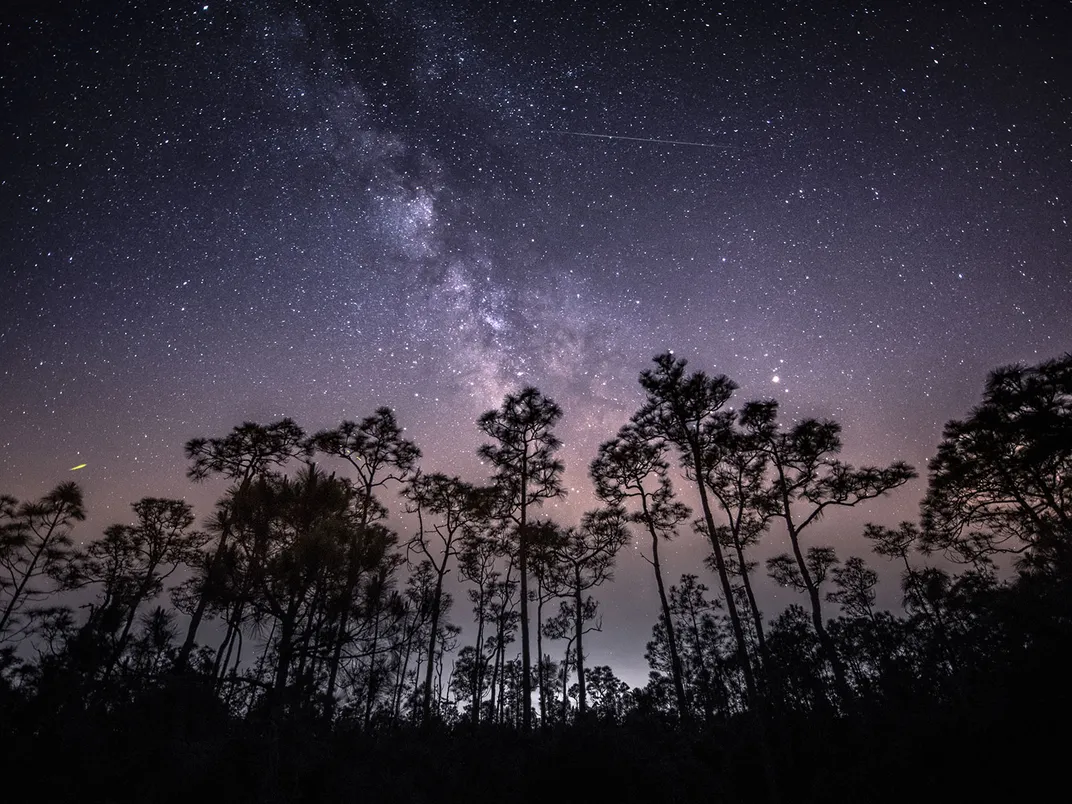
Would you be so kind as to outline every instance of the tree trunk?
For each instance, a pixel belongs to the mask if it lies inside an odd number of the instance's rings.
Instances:
[[[298,665],[296,672],[297,678],[306,678],[308,669],[308,677],[315,679],[315,673],[316,669],[315,658],[311,656],[309,648],[313,634],[317,632],[322,622],[320,615],[320,608],[323,597],[323,584],[318,582],[314,590],[313,597],[308,607],[306,618],[307,622],[301,637],[298,653]]]
[[[756,683],[747,649],[747,644],[734,598],[723,555],[716,535],[716,531],[702,471],[703,463],[698,444],[693,443],[692,460],[705,523],[716,561],[716,566],[724,594],[733,632],[736,640],[738,657],[745,680],[749,700],[755,703],[757,708],[754,720],[763,761],[765,779],[769,800],[773,802],[781,799],[778,793],[766,724],[766,706],[763,696]]]
[[[373,707],[375,698],[378,691],[379,677],[378,666],[380,609],[378,601],[374,618],[368,677],[366,687],[366,696],[363,723],[364,731],[368,731],[370,727]]]
[[[506,644],[505,637],[505,631],[500,631],[501,636],[498,645],[498,656],[497,660],[498,670],[497,715],[497,720],[500,724],[504,722],[506,682],[507,666],[505,655]]]
[[[843,703],[848,703],[853,697],[847,681],[844,669],[833,642],[825,628],[821,607],[820,592],[811,575],[800,547],[798,534],[791,518],[786,517],[791,545],[806,589],[810,604],[813,624],[822,649],[833,672],[836,690]],[[786,512],[788,516],[788,501],[786,501]]]
[[[354,593],[360,581],[360,572],[356,570],[356,547],[352,546],[349,559],[350,565],[347,581],[340,599],[341,608],[339,614],[339,621],[333,637],[333,644],[329,667],[329,675],[326,689],[325,706],[325,713],[326,719],[330,720],[333,715],[335,703],[334,695],[337,684],[339,667],[342,660],[342,652],[347,640],[347,630],[349,623],[349,617]]]
[[[430,715],[432,678],[434,666],[435,647],[439,620],[443,580],[444,572],[438,572],[432,604],[431,622],[428,646],[427,663],[424,686],[424,695],[422,705],[422,722],[428,722]],[[446,563],[444,559],[444,568]]]
[[[749,698],[754,699],[758,692],[747,647],[747,642],[743,629],[721,547],[716,536],[716,529],[704,483],[699,478],[697,483],[704,519],[715,559],[717,572],[722,588],[737,648],[738,660],[744,675]],[[695,469],[698,479],[701,475],[702,459],[697,449],[693,457]]]
[[[527,733],[531,728],[531,661],[529,645],[528,598],[528,554],[527,509],[525,498],[527,494],[527,467],[523,467],[521,487],[522,495],[519,536],[520,605],[522,650],[522,729]]]
[[[716,701],[713,690],[714,685],[704,652],[703,645],[695,609],[690,600],[688,615],[688,631],[692,637],[692,650],[697,667],[697,674],[700,697],[700,703],[705,723],[709,724],[713,722]],[[725,715],[729,716],[730,712],[727,704]],[[715,661],[717,666],[719,657],[715,656]],[[718,684],[721,688],[721,679]]]
[[[300,597],[293,595],[286,611],[281,619],[280,636],[277,649],[277,662],[272,684],[270,709],[274,712],[278,710],[283,700],[289,673],[289,668],[293,655],[293,638],[297,613],[300,603]]]
[[[473,701],[472,718],[474,727],[479,726],[480,720],[480,709],[482,705],[485,663],[484,646],[485,610],[484,587],[480,586],[478,597],[478,611],[477,634],[474,661],[472,691],[473,689]]]
[[[411,633],[406,636],[402,662],[396,674],[395,690],[392,699],[392,721],[397,723],[400,718],[402,696],[404,692],[406,674],[410,658],[412,654],[412,649],[415,633]]]
[[[538,581],[537,596],[537,641],[538,671],[537,675],[538,687],[538,695],[540,711],[540,727],[546,726],[547,717],[545,683],[545,677],[542,644],[542,610],[544,603],[542,583]]]
[[[219,646],[213,666],[213,678],[217,684],[224,676],[232,654],[234,642],[243,616],[244,600],[240,598],[233,606],[231,616],[227,618],[227,628],[223,642]]]
[[[8,623],[14,613],[15,607],[28,583],[32,577],[41,556],[48,547],[56,524],[50,524],[45,537],[41,540],[40,545],[29,566],[11,594],[11,597],[0,619],[0,638],[4,634]]]
[[[690,719],[690,712],[687,698],[684,689],[682,668],[675,630],[661,571],[661,566],[658,548],[658,536],[648,516],[646,497],[642,501],[650,534],[652,539],[652,563],[657,584],[661,607],[666,627],[667,637],[671,663],[671,671],[680,718],[686,721]]]
[[[444,663],[441,657],[435,661],[436,667],[436,685],[435,692],[437,719],[441,718],[439,714],[442,710],[445,702],[444,689],[446,689],[443,684]]]
[[[195,643],[198,630],[207,608],[209,597],[206,589],[202,589],[198,597],[198,603],[191,617],[186,637],[174,664],[180,672],[186,668]],[[224,522],[217,544],[206,570],[205,584],[208,585],[217,571],[230,533],[229,516]]]
[[[136,616],[138,607],[147,594],[152,582],[152,576],[157,565],[153,563],[148,568],[134,598],[130,602],[123,629],[113,648],[112,652],[105,667],[103,675],[106,678],[110,676],[112,671],[119,660],[125,647]]]
[[[500,678],[502,670],[503,642],[503,614],[502,611],[496,619],[496,634],[494,644],[492,674],[490,689],[489,713],[493,723],[497,721],[497,705],[501,696],[502,684]]]
[[[584,718],[587,713],[584,668],[584,660],[583,647],[584,613],[582,603],[582,595],[579,565],[575,564],[574,569],[576,617],[576,659],[578,678],[578,718]]]
[[[561,723],[565,727],[568,710],[568,687],[569,671],[570,643],[567,643],[566,655],[563,663],[562,676],[562,693],[561,716]]]
[[[369,513],[374,498],[373,491],[373,476],[369,475],[364,487],[360,521],[349,546],[346,584],[342,597],[342,606],[329,667],[329,675],[326,692],[325,707],[325,714],[328,721],[332,717],[335,705],[334,696],[343,649],[347,640],[347,632],[352,600],[362,574],[358,559],[358,539],[366,537],[369,523]]]
[[[755,597],[753,592],[744,552],[737,534],[733,532],[733,539],[741,574],[742,583],[744,587],[755,628],[761,657],[766,660],[766,648],[762,617]]]

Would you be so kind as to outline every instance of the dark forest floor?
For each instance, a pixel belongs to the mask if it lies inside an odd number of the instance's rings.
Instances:
[[[745,723],[688,735],[656,721],[633,719],[622,724],[593,721],[563,729],[525,735],[506,728],[401,730],[375,735],[340,732],[322,734],[294,724],[270,726],[242,721],[204,721],[176,730],[179,721],[143,707],[103,723],[71,722],[33,738],[9,739],[4,747],[5,785],[11,792],[26,779],[35,801],[120,802],[378,802],[384,804],[518,802],[761,802],[767,800],[767,787],[755,743]],[[866,719],[780,721],[773,730],[780,800],[786,802],[1022,801],[1067,796],[1067,706],[1023,706],[1032,696],[1011,691],[1006,705],[951,707],[873,713]]]

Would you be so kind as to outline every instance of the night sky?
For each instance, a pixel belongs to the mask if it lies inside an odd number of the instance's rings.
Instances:
[[[0,491],[33,499],[64,479],[83,484],[91,516],[78,535],[90,540],[141,496],[186,496],[204,516],[224,484],[187,482],[182,444],[192,436],[220,436],[238,423],[292,417],[310,432],[390,405],[424,453],[423,466],[480,481],[478,416],[527,383],[560,403],[569,498],[544,510],[567,524],[592,504],[586,464],[642,401],[636,376],[664,349],[741,384],[733,404],[774,395],[788,416],[829,415],[843,423],[846,459],[880,464],[903,458],[924,471],[945,423],[978,401],[987,370],[1014,361],[1035,362],[1072,350],[1072,85],[1062,4],[976,4],[971,12],[944,13],[928,1],[866,11],[787,4],[380,3],[176,2],[18,4],[0,20],[4,56],[0,63]],[[603,588],[604,632],[589,641],[592,663],[608,662],[635,684],[646,674],[642,652],[658,607],[648,565],[626,553],[614,585]],[[858,554],[861,523],[916,517],[921,480],[865,510],[832,513],[816,540]],[[685,532],[670,550],[670,577],[692,570],[712,585],[699,538]],[[798,599],[763,582],[767,615]],[[880,601],[897,604],[895,573],[888,573]],[[757,557],[785,549],[775,529]],[[460,597],[453,619],[469,621]]]

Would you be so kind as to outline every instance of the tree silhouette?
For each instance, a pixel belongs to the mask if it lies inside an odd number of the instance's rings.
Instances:
[[[601,445],[597,456],[590,465],[589,473],[594,482],[597,497],[613,506],[623,506],[628,500],[639,506],[628,514],[629,521],[640,524],[646,529],[651,539],[651,558],[647,559],[653,568],[665,625],[671,673],[679,715],[686,718],[689,712],[674,624],[665,588],[659,552],[659,540],[668,540],[677,535],[677,527],[691,515],[688,507],[675,500],[668,473],[669,465],[665,458],[668,448],[664,439],[649,440],[632,424],[620,429],[616,438]],[[657,487],[649,490],[648,485],[653,483]]]
[[[495,588],[502,577],[495,566],[503,546],[501,535],[489,522],[483,522],[484,527],[464,530],[459,555],[459,575],[465,580],[476,585],[475,589],[467,590],[476,624],[476,638],[471,657],[464,665],[459,665],[456,672],[466,672],[472,676],[458,682],[459,686],[476,696],[471,702],[471,716],[474,726],[480,723],[482,695],[488,691],[487,676],[488,658],[485,631],[486,627],[493,619],[492,602]]]
[[[1072,569],[1072,352],[1061,358],[1030,366],[1015,365],[998,369],[989,375],[982,401],[965,420],[953,420],[946,424],[936,457],[929,464],[928,490],[922,506],[923,546],[929,551],[941,551],[954,560],[976,563],[986,562],[999,553],[1012,553],[1068,574]]]
[[[730,713],[730,685],[724,677],[725,653],[733,657],[732,635],[728,636],[730,646],[727,652],[723,644],[727,637],[724,624],[720,622],[717,613],[721,607],[718,601],[707,598],[708,588],[694,574],[685,574],[669,591],[669,614],[662,613],[652,631],[652,639],[647,643],[645,655],[652,669],[663,674],[669,667],[668,634],[671,627],[679,635],[684,684],[690,708],[696,707],[703,722],[712,723],[718,713],[728,717]]]
[[[940,602],[949,584],[949,577],[947,571],[934,567],[914,567],[908,558],[915,551],[924,551],[923,536],[919,528],[910,522],[902,522],[896,529],[870,524],[865,527],[864,536],[871,544],[877,554],[893,560],[900,560],[904,568],[901,577],[901,587],[903,594],[903,603],[907,611],[922,618],[938,643],[943,662],[951,669],[957,664],[950,643],[950,631]]]
[[[497,576],[492,586],[489,602],[489,619],[495,628],[490,641],[492,669],[490,689],[489,711],[493,721],[503,723],[508,668],[506,650],[515,640],[521,616],[516,608],[519,585],[516,574],[517,568],[513,556],[508,556],[504,573]]]
[[[805,581],[800,567],[794,556],[785,553],[768,558],[766,563],[769,575],[776,583],[802,593],[808,593],[808,582]],[[804,563],[811,583],[821,590],[823,584],[832,570],[840,563],[833,548],[812,546],[806,551]]]
[[[544,606],[559,596],[553,576],[557,567],[556,551],[564,544],[565,532],[551,520],[531,522],[529,527],[530,571],[536,583],[535,591],[530,591],[530,597],[536,601],[536,637],[538,662],[536,675],[538,691],[540,723],[545,726],[549,720],[548,703],[549,689],[547,670],[550,669],[553,678],[555,664],[544,653],[543,643],[544,629]]]
[[[763,755],[764,777],[769,798],[775,801],[779,798],[765,721],[766,706],[761,689],[756,680],[727,564],[719,541],[705,478],[707,473],[711,445],[725,432],[733,414],[722,409],[738,386],[724,375],[709,376],[702,371],[685,376],[687,361],[675,358],[670,351],[654,357],[655,368],[641,372],[640,383],[647,395],[647,401],[635,418],[645,435],[664,438],[679,450],[682,466],[696,485],[704,524],[711,544],[716,567],[736,645],[738,662],[744,677],[748,698],[757,705],[755,722]]]
[[[217,474],[235,483],[232,492],[218,505],[216,545],[202,568],[202,575],[193,593],[195,599],[185,639],[176,660],[176,666],[181,669],[186,666],[193,650],[200,625],[211,600],[211,592],[216,586],[225,556],[230,535],[231,507],[246,491],[251,481],[261,473],[283,465],[293,458],[306,452],[303,430],[287,417],[267,425],[246,422],[232,430],[228,435],[217,438],[193,438],[185,444],[185,455],[191,462],[186,474],[192,480],[201,482]],[[234,626],[229,622],[226,642],[234,633]]]
[[[732,552],[726,563],[730,573],[740,578],[744,601],[751,615],[752,626],[762,655],[766,652],[763,620],[751,582],[751,569],[755,565],[746,558],[746,550],[754,547],[767,529],[775,511],[768,496],[764,492],[764,479],[768,469],[768,458],[761,444],[751,434],[733,427],[734,416],[727,416],[714,423],[710,438],[706,439],[705,470],[703,480],[725,515],[727,525],[719,528],[711,538]]]
[[[865,617],[873,620],[875,616],[874,609],[876,594],[874,590],[878,581],[878,574],[868,567],[863,559],[857,556],[850,556],[842,566],[833,567],[833,579],[837,589],[827,594],[826,599],[841,606],[848,617]]]
[[[524,730],[531,729],[531,668],[528,609],[529,516],[530,508],[540,505],[543,500],[564,495],[560,478],[564,465],[553,456],[561,444],[552,431],[563,413],[556,403],[531,386],[515,395],[508,395],[499,409],[485,412],[478,421],[479,429],[495,442],[480,446],[479,455],[490,463],[495,470],[494,481],[499,491],[503,516],[514,524],[520,584],[520,615],[522,659],[522,721]]]
[[[75,551],[70,533],[72,525],[85,519],[82,491],[77,484],[68,482],[58,485],[38,501],[19,504],[14,498],[5,495],[0,498],[0,644],[15,641],[24,636],[31,623],[24,615],[25,606],[45,600],[54,590],[39,586],[39,582],[47,578],[53,579],[62,574]]]
[[[479,723],[479,716],[477,710],[487,689],[475,687],[478,681],[483,682],[484,677],[479,671],[478,666],[483,660],[477,653],[476,646],[466,645],[460,649],[454,658],[453,669],[448,686],[453,693],[457,702],[468,700],[470,708],[469,717],[474,723]]]
[[[776,420],[778,405],[774,401],[748,403],[741,412],[740,421],[746,431],[769,459],[772,475],[766,490],[776,516],[784,521],[801,583],[810,602],[813,626],[833,671],[838,694],[847,702],[852,696],[841,662],[825,628],[819,585],[814,571],[830,566],[819,553],[809,562],[802,545],[801,534],[820,519],[832,507],[850,507],[886,494],[917,476],[913,468],[902,462],[896,462],[884,468],[872,467],[855,468],[834,458],[841,449],[840,424],[830,420],[805,419],[788,431],[781,431]]]
[[[399,626],[404,624],[406,613],[404,598],[396,590],[397,570],[403,562],[403,557],[390,550],[367,571],[361,573],[362,580],[356,590],[358,597],[352,602],[353,618],[356,633],[348,635],[346,642],[352,653],[343,657],[357,660],[340,663],[340,674],[345,674],[349,682],[349,693],[354,715],[362,730],[368,732],[372,727],[374,719],[390,720],[390,707],[381,706],[382,700],[392,700],[390,681],[395,650],[398,646]],[[395,536],[391,534],[390,545],[394,546]],[[330,643],[336,638],[332,629]],[[334,704],[326,702],[332,712]]]
[[[443,591],[436,567],[430,559],[425,558],[410,566],[410,572],[403,591],[401,615],[395,626],[392,663],[394,671],[394,688],[391,707],[391,721],[398,724],[403,718],[403,704],[412,711],[412,719],[427,722],[430,716],[431,704],[431,683],[438,639],[453,602],[452,595]],[[428,676],[427,685],[418,683],[423,664]],[[432,660],[425,663],[425,645],[430,642]],[[425,713],[423,703],[423,690],[427,692],[429,712]],[[412,544],[408,544],[408,556],[412,554]],[[411,661],[416,665],[410,672]],[[431,628],[434,616],[435,628]],[[408,691],[410,700],[405,701]]]
[[[685,376],[686,360],[674,358],[673,353],[665,353],[653,358],[657,368],[643,371],[640,382],[649,398],[636,418],[645,434],[666,439],[679,450],[683,467],[695,483],[701,505],[703,520],[712,548],[716,568],[737,646],[738,658],[750,697],[754,699],[759,694],[740,617],[722,548],[716,536],[717,532],[705,478],[713,442],[724,432],[733,415],[722,409],[738,386],[722,374],[710,378],[704,371]]]
[[[466,533],[479,530],[480,525],[490,514],[490,501],[488,493],[458,479],[441,474],[423,475],[417,474],[404,492],[411,505],[410,510],[418,516],[418,527],[409,544],[409,549],[423,555],[430,565],[434,573],[427,655],[430,659],[426,664],[421,719],[427,721],[431,712],[433,662],[439,630],[444,577],[449,573],[449,561],[458,554],[460,544]]]
[[[139,616],[140,630],[131,643],[129,663],[134,674],[140,678],[153,679],[163,674],[173,663],[173,647],[179,632],[175,624],[175,613],[161,606],[157,606]]]
[[[664,354],[643,378],[648,399],[636,416],[600,447],[588,470],[603,508],[570,529],[535,516],[531,507],[561,493],[553,427],[560,414],[536,390],[485,416],[483,458],[492,462],[495,484],[485,489],[445,474],[419,474],[413,447],[388,411],[307,439],[293,422],[240,426],[225,438],[189,442],[192,478],[225,475],[230,482],[200,534],[189,505],[181,499],[144,498],[133,504],[133,517],[74,548],[70,531],[85,515],[79,487],[63,483],[34,503],[0,496],[0,748],[44,800],[65,800],[76,785],[83,797],[132,802],[149,788],[160,801],[340,798],[358,791],[415,800],[491,802],[505,789],[556,790],[555,768],[581,763],[603,798],[751,801],[761,767],[773,800],[781,781],[804,800],[903,800],[920,792],[971,797],[1031,795],[1024,785],[1060,768],[1055,732],[1069,716],[1066,668],[1072,655],[1072,567],[1068,562],[1068,359],[993,372],[983,404],[962,422],[951,422],[932,469],[922,524],[866,525],[864,540],[900,570],[903,598],[896,612],[876,609],[877,574],[856,554],[840,562],[814,526],[827,512],[884,494],[913,476],[904,464],[858,469],[837,461],[837,423],[809,420],[781,430],[773,402],[750,403],[739,416],[725,408],[730,381],[686,372],[684,362]],[[632,690],[606,664],[590,668],[591,633],[603,627],[594,593],[635,525],[649,538],[661,607],[644,655],[651,671],[646,686]],[[716,596],[691,572],[663,590],[666,542],[690,516],[669,482],[671,450],[700,498],[695,528],[713,547],[705,563],[724,585]],[[765,621],[749,584],[753,547],[774,516],[786,521],[790,549],[766,562],[774,580],[809,597]],[[1038,772],[1000,776],[966,773],[983,749],[1012,735]],[[182,651],[198,628],[184,628],[166,604],[167,592],[182,615],[222,618],[223,642]],[[450,619],[455,566],[472,606],[475,639],[461,648]],[[395,482],[404,491],[406,547],[386,524],[387,502],[378,495]],[[519,636],[525,603],[536,605],[538,666],[526,668]],[[533,685],[540,685],[540,732],[531,734]],[[347,467],[337,475],[311,461],[312,453]],[[557,639],[555,661],[543,654],[542,638]],[[552,594],[561,596],[556,616],[543,619]]]
[[[191,506],[184,501],[145,497],[131,506],[137,518],[135,525],[114,524],[106,529],[102,538],[91,543],[83,555],[69,567],[65,580],[71,589],[97,584],[101,589],[88,628],[101,643],[102,655],[99,671],[105,678],[111,674],[127,646],[135,619],[142,605],[154,599],[163,590],[165,581],[180,567],[191,563],[206,540],[206,534],[190,530],[194,520]]]
[[[610,666],[604,665],[598,665],[587,671],[586,688],[592,700],[592,711],[601,717],[613,721],[619,721],[623,716],[628,705],[629,685],[617,677]],[[577,696],[579,699],[579,685],[577,685]]]
[[[628,540],[628,534],[624,527],[621,508],[607,508],[585,514],[579,527],[566,529],[560,542],[552,547],[557,562],[551,575],[557,593],[570,599],[569,607],[574,617],[572,629],[579,689],[578,696],[579,715],[583,717],[587,710],[583,641],[584,621],[593,617],[585,615],[590,609],[594,617],[595,608],[585,598],[585,592],[600,585],[612,577],[613,565],[618,551]]]
[[[559,718],[562,723],[567,722],[567,714],[569,703],[569,683],[571,670],[577,666],[577,646],[578,637],[586,633],[602,631],[601,620],[590,626],[584,624],[597,620],[598,604],[594,597],[589,596],[584,598],[579,608],[575,599],[566,598],[560,601],[558,613],[544,623],[544,632],[549,639],[567,641],[563,660],[559,666],[559,678],[561,689],[560,711]]]
[[[320,655],[329,648],[322,641],[323,612],[334,589],[341,584],[340,571],[356,517],[354,491],[345,482],[325,474],[314,465],[306,464],[293,479],[276,475],[262,475],[252,487],[245,506],[237,513],[237,540],[245,559],[247,603],[261,628],[270,623],[270,637],[264,648],[272,653],[274,666],[269,683],[268,709],[274,711],[285,705],[289,683],[304,676],[310,651]]]
[[[387,513],[375,496],[376,491],[390,482],[404,483],[414,473],[421,453],[414,443],[404,438],[392,410],[382,406],[359,423],[344,421],[336,429],[318,432],[308,442],[307,448],[345,460],[356,474],[358,518],[346,555],[346,579],[339,598],[335,641],[329,664],[329,675],[326,694],[327,716],[331,715],[342,654],[349,636],[347,632],[351,608],[349,603],[358,587],[365,564],[362,560],[362,542],[369,527]]]
[[[801,712],[814,715],[825,712],[830,708],[826,691],[828,674],[825,654],[811,623],[811,616],[799,604],[791,604],[771,622],[768,631],[768,648],[771,658],[771,672],[780,694],[782,704],[792,711]]]

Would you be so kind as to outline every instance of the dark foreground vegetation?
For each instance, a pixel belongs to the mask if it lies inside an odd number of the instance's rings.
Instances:
[[[592,461],[589,472],[602,505],[572,524],[539,517],[542,501],[562,495],[555,403],[529,387],[479,419],[482,458],[495,474],[483,485],[419,470],[420,453],[385,407],[366,419],[310,436],[292,421],[241,425],[226,435],[187,443],[191,479],[225,478],[231,484],[201,530],[185,501],[147,498],[133,504],[133,518],[77,548],[71,534],[85,515],[78,485],[64,483],[35,502],[0,498],[0,747],[7,789],[23,788],[39,801],[725,801],[1020,800],[1053,785],[1064,795],[1072,631],[1072,357],[992,372],[981,403],[965,419],[949,423],[930,469],[919,522],[868,526],[860,545],[901,570],[902,612],[875,609],[877,574],[864,556],[844,556],[813,540],[818,520],[896,489],[916,475],[907,464],[855,468],[839,461],[839,426],[829,420],[779,424],[776,403],[759,401],[730,410],[731,380],[686,370],[685,362],[665,353],[639,379],[648,401]],[[643,543],[656,583],[647,686],[630,690],[607,666],[586,666],[585,642],[600,625],[597,597],[623,545]],[[755,545],[775,528],[791,549],[765,562],[768,575],[800,593],[800,603],[766,619],[753,592]],[[662,576],[659,545],[689,531],[711,548],[706,565],[670,584]],[[386,495],[399,492],[408,511],[405,537],[387,525]],[[467,595],[466,637],[453,621],[455,588]]]

